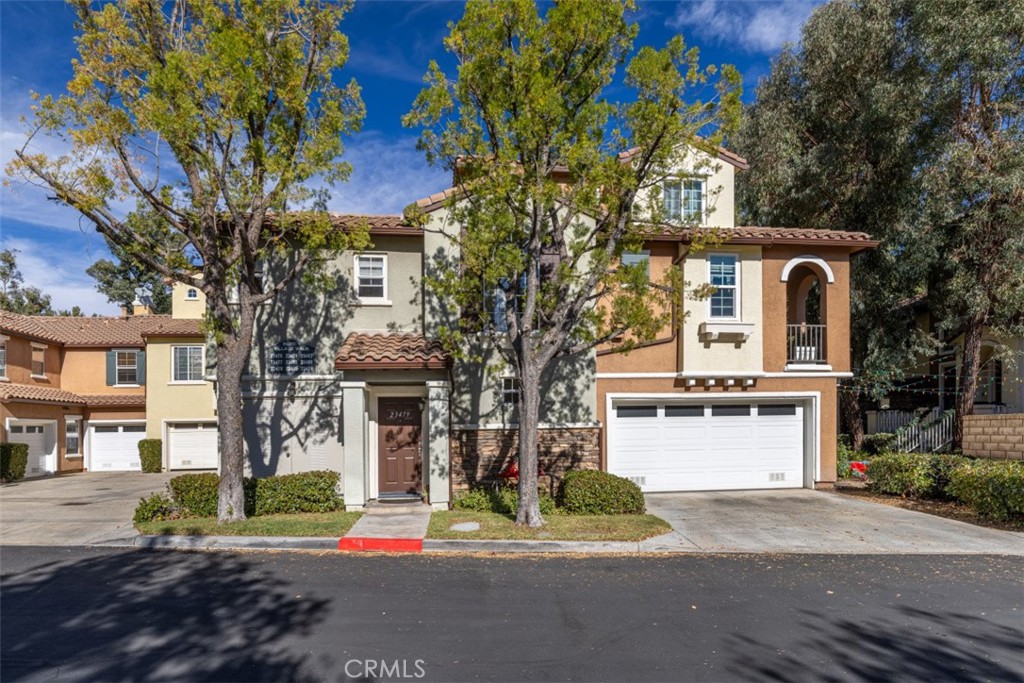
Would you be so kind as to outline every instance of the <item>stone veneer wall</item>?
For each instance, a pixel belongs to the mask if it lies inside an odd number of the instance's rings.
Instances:
[[[964,425],[962,450],[967,455],[991,458],[1024,460],[1024,414],[973,415],[964,417]]]
[[[454,430],[451,437],[450,454],[452,488],[454,492],[464,491],[475,486],[492,484],[518,453],[518,432],[514,429],[480,429],[476,430]],[[540,428],[538,438],[538,456],[540,465],[546,477],[541,481],[551,487],[555,486],[567,471],[579,469],[600,469],[600,427],[588,428]]]

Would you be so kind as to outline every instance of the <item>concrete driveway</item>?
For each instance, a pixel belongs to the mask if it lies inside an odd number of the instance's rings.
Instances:
[[[178,473],[147,474],[131,472],[116,473],[85,473],[25,480],[0,486],[0,544],[37,545],[81,545],[102,544],[136,536],[132,521],[134,509],[140,498],[165,489],[167,481]]]
[[[1024,555],[1024,533],[995,530],[921,513],[855,499],[835,493],[796,489],[792,490],[650,494],[646,496],[648,511],[672,524],[674,532],[641,543],[644,550],[686,550],[702,552],[856,553],[921,553],[952,554],[971,553]]]

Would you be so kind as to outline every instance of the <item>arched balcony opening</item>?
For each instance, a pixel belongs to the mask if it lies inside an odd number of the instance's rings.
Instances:
[[[827,285],[835,279],[827,263],[816,257],[806,256],[792,259],[783,270],[782,279],[786,283],[787,305],[787,366],[815,365],[827,365]]]

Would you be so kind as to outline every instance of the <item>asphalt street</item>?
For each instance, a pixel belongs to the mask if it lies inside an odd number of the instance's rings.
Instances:
[[[1020,558],[992,556],[774,555],[700,555],[605,557],[358,556],[334,553],[192,552],[19,546],[0,549],[0,677],[4,682],[29,680],[336,681],[354,680],[467,681],[1024,681],[1024,572]]]

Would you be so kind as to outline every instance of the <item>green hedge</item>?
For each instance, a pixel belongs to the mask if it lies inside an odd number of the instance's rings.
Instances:
[[[878,455],[890,452],[894,443],[896,438],[896,434],[890,433],[875,433],[877,434],[866,435],[863,440],[862,446],[862,450],[869,455]]]
[[[518,508],[518,486],[501,484],[495,488],[476,488],[457,496],[453,502],[453,509],[483,512],[491,512],[508,515],[516,515]],[[542,515],[557,514],[556,502],[545,488],[538,488],[538,503]]]
[[[310,512],[328,512],[340,509],[344,502],[336,491],[340,474],[332,471],[313,471],[289,475],[282,475],[264,478],[246,478],[243,483],[245,500],[245,511],[247,515],[262,515]],[[168,484],[169,500],[174,513],[182,517],[212,517],[217,515],[219,476],[215,473],[191,473],[174,477]],[[144,517],[146,513],[139,510],[145,505],[149,505],[157,514],[171,514],[160,507],[161,501],[143,499],[136,511]]]
[[[162,470],[162,439],[143,439],[138,442],[138,447],[141,463],[142,472],[147,473],[160,473]]]
[[[9,482],[18,481],[24,478],[26,470],[28,458],[28,444],[20,443],[4,443],[0,445],[0,478]]]
[[[606,514],[644,514],[646,510],[643,496],[639,487],[631,481],[606,472],[591,470],[567,472],[560,489],[559,502],[566,512],[573,514],[601,515]]]
[[[336,489],[340,478],[339,473],[332,471],[312,471],[259,479],[249,479],[245,481],[247,514],[263,515],[308,512],[330,512],[342,507],[343,502]]]
[[[889,453],[874,457],[868,465],[867,474],[872,490],[892,495],[921,498],[945,498],[950,496],[947,489],[952,471],[969,461],[962,456],[943,454],[903,453]]]
[[[950,472],[948,492],[957,499],[969,505],[980,515],[1002,520],[1018,517],[1024,517],[1024,462],[1018,461],[975,460],[961,465]]]
[[[166,493],[154,493],[150,497],[141,499],[135,510],[133,518],[134,522],[139,523],[151,521],[162,521],[181,517],[180,509]]]

